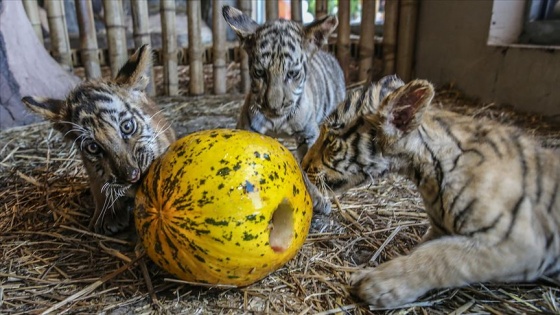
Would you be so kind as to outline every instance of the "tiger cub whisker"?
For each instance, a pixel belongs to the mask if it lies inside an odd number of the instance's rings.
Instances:
[[[87,80],[82,82],[69,93],[65,100],[61,100],[39,97],[25,97],[21,100],[32,111],[52,122],[54,129],[60,132],[71,145],[70,149],[79,151],[87,174],[95,205],[89,225],[95,232],[110,235],[128,228],[133,206],[133,200],[138,184],[153,160],[163,153],[175,139],[175,134],[162,109],[158,108],[148,97],[145,92],[148,81],[147,72],[152,60],[152,54],[149,45],[143,45],[131,56],[113,80]]]

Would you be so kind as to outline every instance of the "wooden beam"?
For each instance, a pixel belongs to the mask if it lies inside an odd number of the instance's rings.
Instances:
[[[191,95],[199,95],[204,94],[204,84],[203,61],[202,55],[205,51],[202,49],[201,28],[201,5],[200,0],[189,0],[187,3],[188,27],[188,31],[189,45],[188,49],[189,53],[190,78],[189,85],[189,91]]]
[[[80,54],[87,78],[97,79],[101,77],[101,70],[98,52],[99,52],[92,5],[91,0],[75,0],[76,10],[79,29],[80,43]]]
[[[120,69],[126,62],[128,59],[126,36],[126,28],[123,9],[121,1],[103,0],[105,16],[105,22],[107,30],[107,41],[109,53],[109,62],[112,76],[115,77]]]
[[[213,86],[214,94],[225,94],[227,90],[227,79],[226,56],[226,34],[225,21],[222,15],[222,6],[226,3],[222,0],[213,0],[212,16],[213,44]]]
[[[176,11],[175,0],[162,0],[160,1],[162,36],[162,55],[164,75],[164,89],[166,95],[178,95],[178,77],[177,52],[176,19],[175,21]]]

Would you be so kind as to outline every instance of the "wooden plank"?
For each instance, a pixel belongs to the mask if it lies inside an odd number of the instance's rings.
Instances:
[[[164,84],[165,94],[170,95],[178,95],[178,78],[177,55],[177,47],[176,24],[175,17],[176,13],[175,0],[161,0],[160,4],[162,29],[162,58],[164,73]]]
[[[279,6],[278,1],[266,1],[265,12],[266,10],[266,20],[268,21],[278,19],[279,15]]]
[[[101,77],[101,72],[98,51],[98,45],[94,19],[92,4],[91,0],[75,0],[76,9],[80,38],[80,54],[83,65],[85,69],[86,77],[94,79]]]
[[[299,23],[302,23],[303,20],[302,15],[302,1],[300,0],[292,0],[290,6],[291,4],[291,20],[295,21]]]
[[[123,9],[121,1],[107,0],[103,0],[105,16],[105,22],[107,30],[107,42],[108,46],[110,67],[112,76],[116,77],[119,69],[125,64],[128,59],[126,36],[126,28]]]
[[[201,28],[201,5],[200,0],[189,0],[187,3],[188,29],[188,34],[189,44],[188,51],[190,71],[189,91],[191,95],[200,95],[204,93],[203,55],[204,51],[202,47]]]
[[[131,0],[132,15],[133,27],[133,36],[136,48],[138,48],[145,44],[151,45],[151,38],[149,28],[149,21],[148,8],[147,1],[141,0]],[[149,83],[146,89],[147,94],[152,96],[155,95],[154,74],[153,65],[150,65],[148,72],[149,79]]]
[[[51,43],[51,50],[54,58],[62,67],[64,69],[68,71],[72,71],[72,60],[70,46],[65,17],[64,6],[64,1],[49,0],[45,2],[47,13]]]
[[[42,28],[39,12],[39,8],[37,0],[23,0],[23,4],[27,15],[35,32],[41,43],[44,43]]]
[[[349,82],[350,49],[350,0],[339,0],[338,15],[338,20],[339,20],[337,37],[336,52],[336,56],[340,64],[343,71],[346,82]]]
[[[315,6],[316,4],[315,11],[315,19],[318,19],[327,15],[328,13],[328,1],[326,0],[316,0]]]
[[[227,90],[227,79],[226,56],[227,51],[226,48],[226,33],[225,22],[222,15],[222,7],[226,2],[222,0],[213,0],[212,18],[213,42],[213,86],[214,94],[225,94]]]
[[[377,10],[376,1],[371,0],[363,2],[361,22],[359,46],[359,65],[358,81],[363,81],[368,79],[370,71],[373,65],[374,49],[375,43],[374,39],[375,33],[375,19]]]
[[[414,56],[414,50],[416,34],[416,24],[418,8],[418,0],[402,0],[399,13],[399,26],[397,47],[396,72],[399,77],[404,81],[407,82],[412,79],[412,67]]]
[[[383,75],[390,75],[395,73],[395,68],[397,45],[398,16],[399,8],[399,4],[398,0],[386,0],[385,5],[384,25],[383,32],[383,62],[384,66]]]

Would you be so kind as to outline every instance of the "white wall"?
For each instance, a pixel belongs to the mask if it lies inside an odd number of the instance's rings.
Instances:
[[[468,95],[489,102],[495,101],[500,103],[513,105],[516,109],[527,112],[536,112],[548,115],[560,115],[560,50],[549,50],[526,48],[499,47],[487,45],[492,13],[493,2],[488,0],[422,0],[420,4],[420,9],[418,22],[415,67],[415,77],[428,79],[437,85],[453,83]]]

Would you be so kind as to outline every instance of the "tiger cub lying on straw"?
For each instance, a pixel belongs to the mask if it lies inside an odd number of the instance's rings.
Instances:
[[[557,279],[560,273],[560,159],[558,153],[541,147],[532,139],[517,129],[486,120],[480,120],[439,109],[428,107],[434,95],[433,85],[423,80],[414,80],[406,85],[397,77],[387,77],[350,96],[328,119],[318,140],[305,157],[302,165],[312,181],[322,188],[343,191],[389,172],[397,172],[412,180],[417,186],[423,200],[431,225],[421,244],[408,255],[399,257],[382,264],[378,267],[353,276],[351,282],[357,295],[372,305],[391,308],[413,301],[431,289],[463,286],[471,283],[491,281],[508,282],[535,280],[543,275]]]
[[[90,187],[95,203],[95,209],[89,227],[99,233],[112,234],[119,232],[128,226],[133,203],[133,199],[139,180],[155,158],[162,154],[175,139],[174,131],[153,102],[147,96],[144,91],[148,83],[146,73],[151,61],[151,51],[148,45],[144,45],[136,51],[118,73],[116,79],[109,81],[86,81],[80,84],[71,91],[65,101],[38,97],[26,97],[22,99],[29,109],[54,123],[54,128],[64,134],[66,140],[78,146],[90,183]]]

